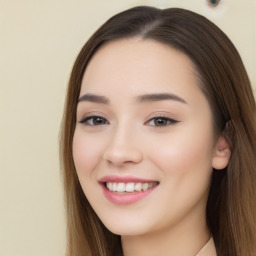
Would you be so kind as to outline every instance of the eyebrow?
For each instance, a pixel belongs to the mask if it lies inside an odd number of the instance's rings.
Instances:
[[[136,97],[136,102],[141,103],[147,103],[159,101],[168,100],[172,100],[183,103],[187,104],[187,102],[185,100],[178,96],[174,94],[166,93],[159,93],[155,94],[147,94]],[[93,94],[85,94],[78,99],[78,102],[82,102],[85,101],[109,105],[110,103],[109,99],[107,97]]]
[[[178,96],[174,94],[170,93],[160,93],[156,94],[149,94],[138,96],[136,99],[137,102],[142,103],[147,102],[151,102],[167,100],[172,100],[187,104],[187,102],[185,100]]]
[[[78,102],[86,101],[90,102],[99,103],[107,105],[109,105],[109,101],[105,96],[101,96],[92,94],[86,94],[82,96],[78,99]]]

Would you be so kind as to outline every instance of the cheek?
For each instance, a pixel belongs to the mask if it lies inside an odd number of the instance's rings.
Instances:
[[[164,141],[158,140],[159,145],[153,148],[151,154],[149,154],[153,156],[153,161],[164,171],[166,175],[176,175],[177,178],[192,174],[196,176],[197,173],[202,174],[206,172],[211,169],[213,143],[211,130],[210,128],[202,130],[197,128],[186,130],[179,133],[175,133],[175,137],[171,135],[166,138],[162,138]]]
[[[95,170],[99,164],[100,160],[102,156],[101,154],[103,146],[102,145],[102,140],[97,139],[92,135],[85,134],[81,129],[77,129],[74,134],[72,147],[74,163],[76,171],[80,184],[85,195],[87,199],[92,206],[97,206],[97,202],[101,201],[102,193],[95,193],[95,186],[98,186],[97,180],[95,176],[96,174]]]
[[[76,130],[74,134],[73,143],[73,156],[74,162],[79,179],[82,178],[79,176],[89,176],[91,175],[93,170],[96,166],[99,161],[102,149],[102,143],[99,142],[99,140],[95,140],[92,136],[85,136],[82,131]]]
[[[183,132],[183,136],[171,136],[161,144],[161,150],[155,150],[151,153],[152,157],[151,160],[162,173],[162,185],[161,189],[163,193],[163,199],[158,208],[169,209],[163,212],[169,212],[167,217],[165,213],[163,213],[163,219],[177,219],[184,215],[192,210],[194,206],[199,204],[203,206],[207,199],[211,179],[212,167],[211,169],[212,149],[212,142],[210,133],[206,132],[201,134],[201,137],[193,136],[196,134],[191,134],[187,137]]]

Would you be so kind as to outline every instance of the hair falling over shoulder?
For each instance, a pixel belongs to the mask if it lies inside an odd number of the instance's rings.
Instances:
[[[67,256],[99,255],[104,256],[122,255],[120,237],[107,230],[94,212],[81,189],[76,173],[72,156],[72,144],[76,121],[76,109],[83,75],[87,65],[93,55],[103,44],[123,38],[139,37],[143,39],[151,39],[161,42],[186,54],[195,63],[202,90],[209,102],[214,116],[214,125],[218,133],[223,133],[231,144],[232,154],[227,168],[221,171],[213,170],[212,182],[207,207],[207,221],[215,242],[218,256],[256,256],[256,118],[256,112],[255,101],[250,83],[242,61],[234,45],[220,29],[207,19],[202,16],[187,10],[176,8],[171,8],[162,10],[150,7],[136,7],[113,16],[95,32],[81,50],[74,64],[69,82],[60,138],[60,156],[64,185],[67,222]]]

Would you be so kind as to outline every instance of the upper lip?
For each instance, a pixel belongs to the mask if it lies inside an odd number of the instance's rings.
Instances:
[[[139,183],[149,183],[158,182],[155,180],[141,178],[130,176],[124,176],[108,175],[110,176],[105,176],[100,179],[99,181],[100,183],[115,182],[119,183],[121,182],[126,183],[130,182]]]

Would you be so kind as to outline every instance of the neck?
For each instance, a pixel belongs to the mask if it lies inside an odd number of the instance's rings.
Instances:
[[[146,234],[135,236],[122,236],[121,238],[123,251],[125,256],[153,256],[157,255],[161,256],[178,255],[195,256],[207,242],[210,237],[210,233],[206,223],[206,221],[203,217],[199,222],[184,220],[179,224],[167,229],[163,229],[153,232]]]

